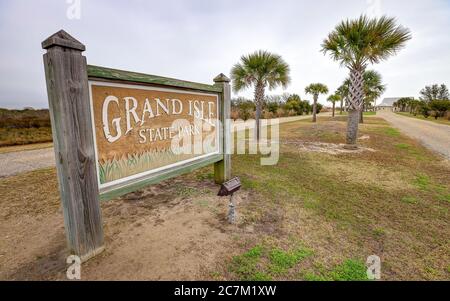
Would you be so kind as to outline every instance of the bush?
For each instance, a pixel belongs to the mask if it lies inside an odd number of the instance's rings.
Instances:
[[[444,117],[447,111],[450,110],[450,101],[446,100],[434,100],[429,103],[429,107],[434,111],[434,115],[435,119],[438,119],[438,117]]]
[[[30,109],[20,110],[16,110],[0,109],[0,128],[8,128],[15,129],[28,128],[32,128],[51,127],[50,116],[48,110],[34,110]]]
[[[429,110],[430,112],[430,108],[426,103],[422,102],[418,109],[421,114],[426,118],[428,118],[430,115]]]
[[[266,110],[271,113],[274,114],[276,114],[278,109],[279,109],[279,104],[276,102],[270,102],[266,104]]]
[[[251,118],[254,116],[254,112],[256,108],[255,104],[253,102],[249,101],[244,101],[246,102],[242,102],[238,105],[239,111],[239,118],[243,119],[245,121]]]
[[[319,114],[322,110],[323,109],[323,105],[319,103],[317,103],[317,112],[315,113]]]

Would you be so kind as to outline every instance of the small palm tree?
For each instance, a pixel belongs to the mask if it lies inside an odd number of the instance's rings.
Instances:
[[[336,93],[340,95],[341,99],[340,108],[340,113],[342,116],[344,109],[344,100],[345,102],[345,106],[348,107],[348,100],[350,84],[351,84],[349,79],[346,79],[340,87],[338,88]]]
[[[336,92],[336,93],[331,95],[327,98],[327,102],[328,101],[332,103],[332,117],[335,117],[335,106],[336,102],[341,100],[342,99],[340,95]]]
[[[260,118],[265,95],[265,89],[268,88],[271,90],[281,86],[286,89],[290,82],[290,69],[288,64],[280,56],[266,51],[261,50],[248,55],[246,55],[241,57],[241,61],[233,66],[231,73],[234,91],[238,92],[252,86],[254,87],[254,93],[256,108],[256,136],[259,142],[260,134]]]
[[[313,95],[313,122],[317,122],[317,104],[318,98],[320,94],[327,94],[328,92],[328,88],[326,85],[319,83],[314,83],[316,84],[311,84],[305,88],[305,93]]]
[[[332,59],[339,62],[350,70],[351,85],[349,91],[349,115],[347,131],[347,147],[352,149],[356,148],[359,120],[364,96],[363,77],[364,72],[368,65],[378,63],[386,59],[395,54],[404,47],[407,41],[411,39],[411,35],[409,30],[397,24],[395,18],[384,17],[370,19],[364,15],[355,20],[347,20],[340,23],[328,36],[324,41],[322,45],[322,50],[325,54],[329,53]]]
[[[386,86],[382,82],[382,78],[381,74],[376,71],[372,70],[365,71],[363,76],[364,82],[364,99],[361,111],[360,118],[360,123],[364,123],[363,114],[368,105],[377,100],[386,90]]]

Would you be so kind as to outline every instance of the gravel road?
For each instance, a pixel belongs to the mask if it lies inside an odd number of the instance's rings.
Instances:
[[[378,112],[377,115],[383,118],[401,131],[407,135],[420,141],[423,145],[436,152],[441,154],[448,159],[450,159],[450,126],[436,123],[403,116],[390,112]]]
[[[46,148],[44,149],[32,150],[28,151],[16,152],[0,154],[0,177],[4,177],[13,175],[42,168],[50,167],[55,165],[54,154],[53,148]]]

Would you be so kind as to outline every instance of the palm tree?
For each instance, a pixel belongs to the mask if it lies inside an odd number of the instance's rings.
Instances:
[[[374,70],[366,70],[363,75],[363,86],[364,94],[363,99],[362,108],[360,112],[360,123],[363,123],[363,112],[384,93],[386,89],[386,86],[382,84],[382,78],[381,74]],[[345,90],[345,87],[349,86],[351,82],[350,78],[347,78],[342,86],[338,89]],[[348,94],[348,87],[345,92]]]
[[[336,102],[342,100],[341,96],[340,96],[337,91],[336,93],[329,96],[327,100],[328,101],[332,103],[332,117],[335,117],[335,106]]]
[[[348,79],[347,78],[339,88],[338,88],[336,93],[340,95],[341,99],[340,108],[340,113],[342,116],[344,109],[344,100],[345,102],[345,106],[348,107],[348,98],[349,94],[350,80]]]
[[[254,99],[256,106],[256,135],[258,142],[260,137],[260,119],[266,88],[270,90],[277,88],[279,86],[286,88],[290,82],[290,69],[288,64],[280,56],[266,51],[260,50],[251,54],[242,56],[240,62],[234,65],[231,71],[231,75],[233,83],[233,89],[236,93],[252,86],[254,87]]]
[[[360,118],[360,123],[364,123],[363,114],[365,110],[371,103],[376,101],[386,90],[386,86],[382,82],[382,78],[381,74],[376,71],[372,70],[365,71],[363,76],[364,82],[364,99],[361,111]]]
[[[305,88],[305,93],[313,95],[313,122],[317,122],[317,104],[318,98],[320,94],[327,94],[328,92],[328,88],[326,85],[319,83],[315,83],[317,84],[311,84]]]
[[[395,18],[390,18],[385,16],[371,19],[363,15],[357,19],[343,21],[332,31],[324,41],[322,45],[322,50],[325,54],[329,53],[332,59],[340,62],[341,66],[347,67],[350,71],[351,85],[349,91],[349,114],[347,130],[347,148],[355,149],[357,140],[358,128],[360,118],[359,113],[362,108],[364,96],[364,91],[363,78],[364,72],[368,65],[378,63],[386,59],[395,54],[404,47],[406,43],[411,37],[410,30],[396,24]]]

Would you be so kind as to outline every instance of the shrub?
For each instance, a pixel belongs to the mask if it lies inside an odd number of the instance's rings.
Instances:
[[[315,113],[319,114],[322,110],[323,109],[323,105],[319,103],[317,103],[317,112]]]
[[[276,114],[278,109],[279,109],[280,106],[279,105],[277,102],[270,102],[266,104],[266,110],[271,113],[274,114]]]
[[[16,110],[0,109],[0,128],[13,128],[17,129],[24,128],[32,128],[51,127],[49,111],[45,109],[43,110],[33,110],[29,109],[21,110]]]
[[[430,108],[427,103],[422,102],[419,108],[419,112],[426,118],[428,118],[430,115],[429,110],[430,112]]]
[[[245,121],[253,117],[251,116],[254,115],[255,108],[256,108],[254,103],[250,101],[244,101],[246,102],[242,102],[238,105],[239,111],[239,117]]]
[[[430,102],[429,107],[434,111],[434,115],[435,119],[438,119],[438,117],[444,117],[446,112],[449,110],[450,110],[450,101],[446,100],[434,100]]]

